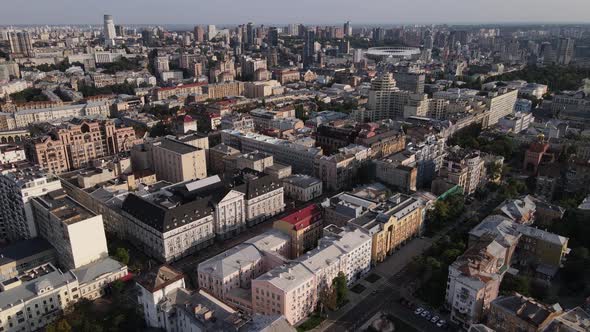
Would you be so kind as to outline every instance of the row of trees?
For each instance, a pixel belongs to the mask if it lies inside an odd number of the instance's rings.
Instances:
[[[524,80],[528,82],[534,82],[548,85],[551,91],[576,90],[580,87],[584,78],[590,77],[590,68],[584,68],[572,66],[564,66],[553,65],[541,67],[533,66],[528,66],[519,71],[512,72],[489,78],[487,81],[495,81],[500,80],[504,81],[519,80]]]

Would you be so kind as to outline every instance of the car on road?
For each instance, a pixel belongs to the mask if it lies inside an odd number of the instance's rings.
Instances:
[[[419,315],[424,311],[424,309],[420,307],[418,307],[414,312],[414,314]]]
[[[433,323],[437,323],[440,319],[440,318],[439,316],[436,316],[432,317],[430,321]]]
[[[425,317],[431,313],[427,310],[424,310],[420,315],[423,317]]]
[[[436,326],[441,328],[446,327],[446,321],[442,319],[440,320],[436,323]]]

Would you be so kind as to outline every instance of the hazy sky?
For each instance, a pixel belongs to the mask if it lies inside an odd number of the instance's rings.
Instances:
[[[480,23],[503,22],[590,22],[590,0],[391,0],[181,0],[1,0],[0,13],[0,25],[21,24],[102,23],[102,14],[109,13],[113,15],[116,24],[206,24],[241,23],[251,21],[258,23],[276,23],[291,22],[316,24],[325,23],[340,23],[347,20],[358,23]]]

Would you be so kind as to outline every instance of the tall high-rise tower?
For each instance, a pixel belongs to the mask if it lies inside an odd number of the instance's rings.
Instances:
[[[108,46],[114,46],[115,42],[116,35],[116,31],[112,15],[104,15],[104,33],[105,45]]]
[[[307,28],[305,32],[303,56],[304,65],[307,69],[314,64],[315,60],[315,37],[316,31],[315,26],[311,28]]]
[[[26,31],[21,32],[11,32],[8,36],[10,45],[10,49],[11,53],[20,54],[25,56],[30,57],[34,56],[33,48],[30,33]]]
[[[348,37],[352,36],[352,26],[350,21],[347,21],[344,25],[344,35]]]
[[[561,38],[558,40],[557,53],[557,64],[567,65],[570,63],[573,57],[574,49],[574,40],[570,38]]]

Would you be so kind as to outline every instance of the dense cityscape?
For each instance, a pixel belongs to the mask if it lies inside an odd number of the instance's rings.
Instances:
[[[267,24],[245,23],[189,26],[124,24],[115,15],[96,13],[96,20],[85,25],[3,25],[0,21],[0,331],[114,331],[286,331],[357,331],[590,332],[590,24],[389,24]]]

